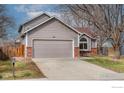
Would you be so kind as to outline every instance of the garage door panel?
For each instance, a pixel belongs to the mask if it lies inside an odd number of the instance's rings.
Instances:
[[[37,58],[59,58],[68,57],[72,57],[72,48],[73,50],[72,45],[72,41],[54,41],[44,40],[46,41],[40,40],[34,40],[33,47],[34,57]]]

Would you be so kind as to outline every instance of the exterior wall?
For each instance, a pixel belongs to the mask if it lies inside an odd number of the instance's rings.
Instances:
[[[115,52],[112,46],[111,48],[107,48],[107,55],[113,57],[115,54]]]
[[[79,47],[74,47],[74,58],[80,57],[79,56]]]
[[[121,48],[121,55],[123,55],[124,57],[124,43]],[[124,32],[122,32],[121,35],[121,41],[124,41]]]
[[[124,44],[121,49],[121,55],[124,55]]]
[[[25,36],[22,40],[21,38],[21,43],[24,44],[26,43],[26,39]]]
[[[32,57],[32,47],[27,47],[27,57]]]
[[[24,25],[22,29],[22,33],[23,32],[41,23],[44,22],[44,21],[49,19],[50,17],[46,15],[42,15],[38,17],[29,22],[25,24]]]
[[[92,40],[91,43],[91,48],[97,48],[97,41],[96,40]]]
[[[34,29],[28,33],[28,47],[32,47],[33,38],[34,39],[46,39],[61,40],[74,40],[74,46],[76,47],[80,46],[78,44],[78,34],[64,25],[59,22],[60,21],[54,20],[52,20],[47,23],[45,23],[45,24]]]
[[[80,55],[81,57],[86,56],[90,56],[91,52],[92,51],[80,51]]]
[[[97,54],[97,48],[91,48],[91,51],[80,51],[80,56],[96,56]]]
[[[91,56],[96,56],[97,54],[97,48],[92,48],[91,51]]]
[[[32,57],[33,56],[33,52],[32,47],[27,47],[27,57]],[[80,54],[79,53],[79,47],[74,47],[74,58],[78,58]]]

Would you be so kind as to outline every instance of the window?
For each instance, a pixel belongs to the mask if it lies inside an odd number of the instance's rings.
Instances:
[[[81,38],[80,41],[80,49],[82,49],[83,50],[88,48],[87,43],[87,39],[85,38]]]
[[[81,38],[80,41],[83,42],[87,42],[87,39],[85,38]]]

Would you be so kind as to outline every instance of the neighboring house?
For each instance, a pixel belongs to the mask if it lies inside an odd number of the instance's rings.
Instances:
[[[121,48],[121,55],[124,55],[124,44],[123,44]],[[121,33],[122,37],[122,42],[124,43],[124,32]]]
[[[101,49],[102,55],[109,56],[113,56],[114,52],[113,54],[113,50],[112,41],[113,43],[112,39],[106,39],[102,45],[102,51]]]
[[[114,54],[114,50],[112,44],[113,43],[115,43],[111,40],[113,39],[108,38],[110,39],[108,39],[104,42],[102,46],[103,48],[103,54],[110,56],[113,56]],[[120,55],[124,55],[124,43],[123,45],[122,43],[122,47],[120,47]],[[122,40],[121,38],[122,42],[123,43],[124,37],[124,32],[120,35],[122,35]]]
[[[25,57],[42,58],[74,58],[79,57],[79,55],[83,56],[84,54],[88,56],[89,55],[94,53],[96,55],[97,47],[96,39],[90,34],[84,31],[87,31],[81,28],[74,28],[66,24],[62,21],[57,18],[53,17],[50,16],[44,13],[43,14],[26,22],[20,26],[19,30],[21,43],[25,45]]]

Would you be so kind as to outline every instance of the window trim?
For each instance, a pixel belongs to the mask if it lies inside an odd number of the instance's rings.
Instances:
[[[81,40],[83,38],[87,40],[85,41],[80,41],[79,46],[81,52],[82,51],[88,51],[88,42],[87,38],[83,37],[79,39]],[[82,49],[80,48],[80,44],[87,44],[87,49]]]

